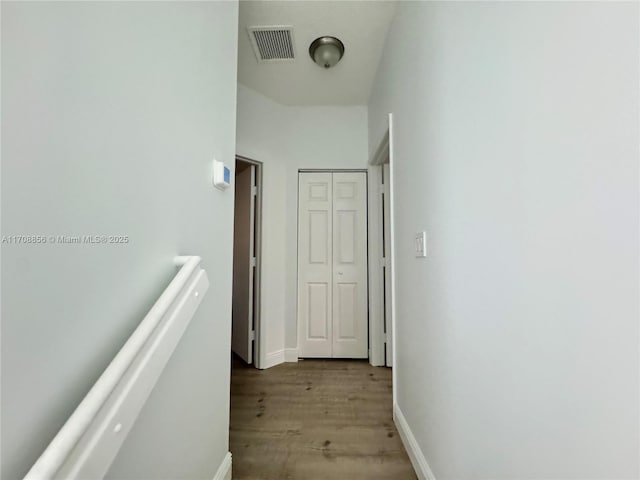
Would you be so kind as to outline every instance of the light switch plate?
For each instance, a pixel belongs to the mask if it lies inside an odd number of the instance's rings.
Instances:
[[[426,233],[425,231],[416,233],[415,241],[416,257],[419,258],[423,258],[427,256]]]

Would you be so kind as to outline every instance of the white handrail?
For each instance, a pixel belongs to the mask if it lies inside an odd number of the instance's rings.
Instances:
[[[53,478],[96,416],[143,346],[153,332],[192,274],[202,259],[198,256],[179,256],[174,259],[174,263],[181,268],[174,278],[106,369],[81,402],[24,478],[26,480],[43,480]]]

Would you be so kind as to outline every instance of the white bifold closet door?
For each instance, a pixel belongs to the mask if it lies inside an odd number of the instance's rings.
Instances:
[[[368,358],[367,262],[367,211],[366,172],[300,172],[299,177],[298,272],[298,332],[300,357],[347,358]]]

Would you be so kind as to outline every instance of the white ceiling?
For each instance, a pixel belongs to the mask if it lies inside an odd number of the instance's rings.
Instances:
[[[362,105],[367,104],[388,29],[395,11],[395,1],[312,1],[294,0],[290,1],[241,1],[239,14],[238,77],[239,82],[285,105]],[[256,59],[247,30],[249,26],[266,26],[271,25],[293,25],[293,36],[296,59],[288,62],[260,63]],[[335,36],[345,44],[345,55],[334,68],[324,69],[313,63],[308,52],[309,45],[316,38],[325,35]]]

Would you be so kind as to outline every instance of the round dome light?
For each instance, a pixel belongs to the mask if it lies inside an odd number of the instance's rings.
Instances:
[[[344,45],[339,39],[329,36],[324,36],[316,39],[310,44],[309,51],[310,56],[315,63],[324,68],[328,69],[338,63],[344,54]]]

